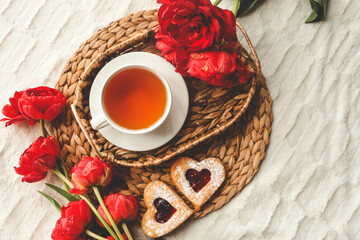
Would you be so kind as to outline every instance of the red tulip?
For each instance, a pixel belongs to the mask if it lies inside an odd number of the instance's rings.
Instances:
[[[60,154],[60,148],[58,143],[54,137],[51,136],[46,138],[40,137],[27,149],[23,153],[20,158],[19,165],[21,166],[15,168],[16,174],[23,175],[22,182],[36,182],[41,180],[45,178],[49,170],[53,169],[55,163]]]
[[[120,193],[115,193],[117,194],[111,194],[107,196],[104,200],[105,205],[109,211],[116,225],[123,221],[132,221],[136,219],[137,218],[138,210],[138,202],[136,198],[132,196],[130,196],[124,195]],[[101,206],[99,206],[98,211],[103,218],[105,219],[108,224],[110,224],[110,221],[108,219]],[[97,222],[101,225],[99,221]]]
[[[53,88],[51,88],[44,86],[40,86],[42,87],[33,88],[23,91],[21,95],[18,100],[18,107],[21,114],[28,119],[35,120],[46,119],[44,120],[51,121],[59,115],[64,108],[66,103],[66,97],[59,91]]]
[[[61,212],[61,216],[56,223],[55,227],[52,232],[51,238],[55,240],[80,240],[85,239],[84,234],[82,234],[87,226],[91,223],[93,217],[91,211],[89,207],[84,200],[70,202],[67,207],[62,207]]]
[[[70,191],[70,193],[76,194],[80,195],[90,191],[90,187],[95,186],[105,186],[109,184],[111,180],[112,173],[111,169],[109,165],[99,160],[97,156],[94,158],[86,156],[88,157],[85,157],[71,169],[71,179],[74,186]]]
[[[124,240],[128,240],[128,239],[125,233],[122,233],[122,236]],[[108,236],[107,238],[106,236],[106,239],[111,240],[115,240],[112,236]]]
[[[6,127],[12,125],[10,124],[24,122],[28,120],[28,123],[31,125],[35,124],[36,122],[35,120],[29,119],[29,120],[22,115],[21,114],[18,107],[18,101],[21,96],[23,93],[23,91],[19,92],[15,92],[14,97],[11,97],[9,100],[10,104],[5,105],[2,110],[2,114],[6,117],[1,119],[0,120],[1,121],[6,121],[5,127],[6,125]]]

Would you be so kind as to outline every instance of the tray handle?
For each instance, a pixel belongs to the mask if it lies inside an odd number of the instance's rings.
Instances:
[[[255,63],[257,70],[257,76],[261,76],[262,75],[261,70],[261,65],[259,59],[252,43],[247,33],[243,27],[239,22],[236,22],[237,27],[238,27],[244,36],[246,41],[247,41],[249,47],[252,54],[254,58]]]
[[[75,104],[71,104],[71,108],[73,115],[75,118],[75,119],[79,125],[86,138],[91,146],[94,150],[97,156],[101,158],[103,157],[101,153],[94,143],[90,137],[88,132],[85,127],[82,123],[82,122],[76,109],[76,105]]]

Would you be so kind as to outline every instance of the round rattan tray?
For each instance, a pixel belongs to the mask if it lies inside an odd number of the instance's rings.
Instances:
[[[240,47],[239,54],[248,67],[251,73],[251,79],[246,86],[237,86],[231,90],[212,87],[194,79],[186,79],[190,94],[190,112],[185,124],[179,134],[169,143],[158,149],[144,153],[133,152],[121,149],[106,141],[99,132],[94,131],[89,125],[90,115],[87,97],[92,81],[98,70],[112,58],[129,51],[145,51],[159,54],[154,45],[152,29],[157,26],[157,10],[148,10],[139,12],[117,20],[100,30],[84,43],[80,47],[68,61],[56,86],[68,99],[66,113],[62,115],[53,122],[53,131],[62,146],[61,153],[70,167],[76,163],[85,155],[99,155],[104,159],[117,165],[131,166],[127,169],[119,168],[116,174],[119,180],[103,191],[114,191],[139,196],[140,208],[140,215],[145,212],[145,206],[142,198],[143,190],[148,183],[154,180],[161,180],[173,186],[170,175],[171,160],[184,154],[195,159],[202,159],[208,157],[218,157],[223,161],[227,172],[226,180],[209,202],[205,204],[201,210],[194,214],[192,218],[201,217],[214,210],[219,208],[240,192],[243,187],[250,182],[254,175],[258,170],[260,162],[264,159],[271,129],[272,117],[271,105],[272,101],[260,70],[260,64],[250,42],[250,48],[255,58],[255,62],[244,49]],[[238,25],[248,42],[250,41],[242,27]],[[186,202],[190,203],[183,197]]]

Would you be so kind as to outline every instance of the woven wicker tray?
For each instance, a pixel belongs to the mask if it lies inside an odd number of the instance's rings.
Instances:
[[[271,131],[272,114],[271,107],[272,101],[265,84],[265,80],[260,71],[260,64],[250,43],[250,49],[255,56],[256,64],[244,49],[240,48],[239,54],[250,70],[252,78],[248,85],[228,90],[212,87],[197,80],[187,79],[190,96],[190,111],[187,121],[179,134],[168,144],[154,151],[147,152],[146,154],[127,151],[114,146],[103,138],[99,132],[93,130],[89,124],[90,116],[87,97],[91,84],[97,71],[108,61],[122,53],[130,51],[144,51],[158,53],[154,46],[152,38],[152,30],[157,24],[157,9],[139,12],[113,22],[99,31],[79,47],[66,65],[56,86],[68,98],[67,111],[53,123],[53,131],[62,146],[61,154],[66,160],[69,166],[75,165],[84,155],[99,155],[111,162],[132,167],[118,175],[120,179],[125,180],[111,186],[104,191],[114,191],[139,196],[141,216],[146,209],[141,195],[147,183],[159,179],[173,186],[169,172],[169,168],[172,161],[165,162],[186,151],[186,155],[197,159],[201,159],[211,156],[218,157],[224,162],[227,172],[225,183],[212,198],[193,218],[201,217],[225,204],[247,184],[258,170],[260,162],[265,156],[266,147],[269,142],[269,135]],[[248,37],[242,27],[238,25],[248,41]],[[76,120],[71,114],[70,105],[75,114]],[[160,167],[147,167],[161,163]]]
[[[174,157],[192,148],[198,144],[210,138],[219,134],[235,123],[245,111],[249,104],[255,91],[255,83],[262,73],[255,71],[260,68],[260,64],[255,52],[249,39],[247,39],[252,52],[255,58],[255,63],[250,57],[244,48],[240,47],[238,53],[250,70],[251,76],[247,85],[237,85],[230,89],[224,89],[219,87],[215,87],[193,78],[186,78],[186,83],[189,91],[190,99],[190,105],[188,115],[183,126],[177,135],[169,142],[163,146],[151,151],[141,152],[136,152],[123,149],[112,144],[103,137],[100,132],[91,128],[90,121],[92,118],[89,107],[89,92],[95,77],[102,67],[112,59],[122,54],[132,51],[142,51],[149,52],[161,55],[155,46],[154,33],[151,29],[128,39],[107,49],[93,60],[80,76],[80,80],[76,90],[73,111],[86,136],[103,159],[123,166],[136,167],[144,167],[157,165]],[[239,24],[238,27],[243,30]]]

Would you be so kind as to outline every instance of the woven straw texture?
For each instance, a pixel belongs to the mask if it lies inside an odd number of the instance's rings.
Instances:
[[[271,106],[272,101],[262,75],[256,54],[254,62],[244,48],[240,47],[239,54],[248,67],[251,73],[251,78],[247,86],[237,86],[230,90],[213,87],[194,79],[186,79],[190,95],[190,108],[188,117],[181,131],[171,142],[156,150],[143,153],[127,151],[117,147],[106,141],[99,132],[93,130],[88,123],[91,119],[88,103],[88,96],[92,81],[101,67],[113,58],[123,53],[131,51],[145,51],[159,54],[154,45],[152,29],[157,25],[157,9],[139,12],[120,19],[111,23],[106,27],[100,30],[83,44],[79,48],[68,61],[56,86],[68,98],[67,111],[53,122],[53,131],[62,146],[61,153],[70,167],[76,163],[85,155],[99,155],[106,160],[118,165],[131,166],[127,169],[121,169],[114,175],[119,177],[119,182],[104,191],[121,192],[125,194],[139,196],[140,208],[140,217],[145,211],[145,205],[142,196],[144,189],[148,183],[154,180],[161,180],[173,186],[170,175],[171,160],[176,156],[180,156],[186,151],[186,155],[195,159],[203,159],[207,157],[218,157],[223,161],[227,173],[225,182],[208,203],[204,205],[202,209],[194,214],[192,218],[199,218],[219,208],[240,192],[243,187],[251,181],[265,155],[271,130],[272,116]],[[70,105],[75,114],[76,120],[71,112]],[[161,164],[158,168],[150,166]],[[184,196],[181,197],[191,206]]]

